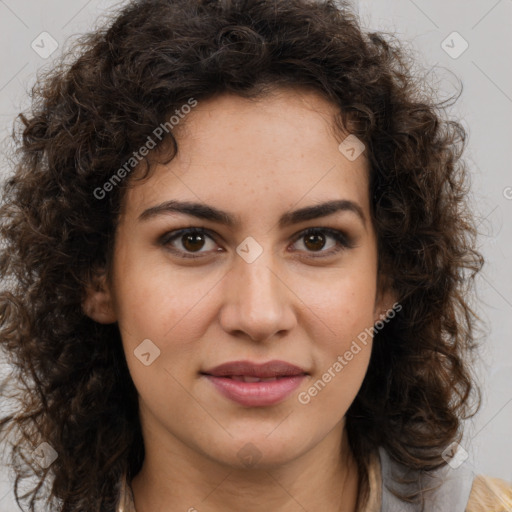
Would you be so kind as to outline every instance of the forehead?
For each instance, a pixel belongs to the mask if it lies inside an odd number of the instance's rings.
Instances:
[[[336,130],[335,117],[338,113],[337,107],[316,92],[292,89],[280,89],[269,95],[255,99],[247,99],[230,93],[202,101],[185,117],[174,134],[178,144],[178,153],[169,164],[153,166],[148,179],[137,183],[128,189],[125,199],[126,209],[135,213],[155,203],[177,197],[184,200],[235,207],[242,211],[261,211],[262,201],[268,210],[283,209],[299,202],[304,206],[311,203],[340,198],[358,202],[364,210],[369,210],[368,191],[368,165],[364,153],[351,162],[339,149],[339,144],[348,134]]]

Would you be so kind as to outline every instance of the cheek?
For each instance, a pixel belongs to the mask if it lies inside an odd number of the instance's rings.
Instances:
[[[141,248],[124,240],[119,241],[116,253],[115,263],[115,298],[116,308],[119,324],[138,336],[148,337],[153,336],[158,339],[163,340],[165,333],[172,329],[174,325],[190,311],[205,292],[203,288],[207,286],[207,282],[198,286],[198,281],[185,271],[171,271],[171,265],[157,251]]]
[[[312,416],[322,417],[326,423],[339,421],[346,412],[357,395],[367,371],[372,349],[372,339],[374,288],[350,287],[345,280],[346,287],[332,287],[329,294],[324,294],[323,303],[318,300],[316,306],[322,321],[311,319],[311,325],[315,325],[315,332],[310,334],[313,341],[312,348],[315,362],[314,373],[306,386],[297,397],[300,404],[305,405]],[[324,299],[327,295],[329,300]]]
[[[368,269],[343,275],[341,272],[328,281],[324,281],[322,286],[316,286],[308,291],[309,305],[312,312],[316,313],[318,319],[317,324],[321,325],[328,334],[321,337],[327,346],[331,346],[334,350],[342,348],[366,329],[372,327],[374,322],[374,312],[376,292],[376,275]]]
[[[197,340],[201,340],[208,325],[213,321],[215,313],[213,299],[216,284],[223,275],[215,273],[202,274],[189,268],[171,271],[169,265],[151,264],[141,258],[131,258],[123,257],[119,262],[117,269],[116,310],[128,363],[136,375],[144,369],[134,353],[144,340],[150,339],[160,352],[152,367],[152,374],[159,368],[166,368],[179,375],[187,368],[187,360],[192,357]],[[163,375],[164,381],[169,375]]]
[[[206,324],[211,320],[207,317],[209,280],[204,281],[200,284],[199,279],[190,285],[191,280],[178,273],[173,276],[150,267],[146,269],[125,266],[122,280],[116,290],[118,309],[118,324],[121,331],[123,344],[130,373],[140,396],[148,403],[157,400],[158,404],[157,408],[166,405],[159,400],[180,404],[183,398],[183,389],[178,383],[189,382],[191,371],[196,368],[197,346],[196,341],[200,340]],[[149,354],[144,362],[144,356]]]
[[[372,343],[372,328],[374,324],[374,309],[376,289],[376,276],[371,267],[355,272],[338,272],[327,282],[323,281],[324,286],[314,286],[309,289],[310,305],[309,320],[304,324],[314,326],[309,335],[314,342],[312,346],[316,362],[314,375],[302,395],[298,396],[300,404],[309,404],[310,412],[316,411],[320,414],[332,417],[333,422],[342,412],[347,410],[357,394],[366,373],[371,355]]]

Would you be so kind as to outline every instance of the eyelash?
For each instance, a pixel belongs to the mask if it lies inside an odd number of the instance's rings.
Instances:
[[[321,256],[315,255],[313,250],[310,255],[313,258],[324,258],[336,254],[345,249],[352,249],[354,245],[350,238],[341,231],[329,228],[319,227],[309,228],[300,232],[294,239],[294,244],[302,238],[311,235],[322,234],[326,234],[334,239],[338,244],[336,248],[326,251],[318,251],[324,255]],[[190,259],[195,259],[204,257],[204,252],[192,255],[192,253],[188,253],[169,247],[169,244],[175,240],[188,234],[195,234],[206,235],[215,241],[215,238],[209,229],[197,227],[192,227],[165,233],[159,240],[159,244],[166,247],[179,257]]]

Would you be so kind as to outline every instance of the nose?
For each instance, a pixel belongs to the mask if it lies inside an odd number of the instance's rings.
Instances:
[[[234,263],[224,282],[224,299],[220,315],[220,322],[224,330],[234,336],[245,336],[254,341],[262,342],[291,331],[296,324],[296,317],[293,300],[295,296],[287,285],[283,274],[282,267],[278,268],[270,251],[265,251],[252,263],[246,262],[243,258],[236,256]]]

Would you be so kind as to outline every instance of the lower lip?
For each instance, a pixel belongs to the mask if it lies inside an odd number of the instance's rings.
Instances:
[[[260,406],[268,406],[276,404],[284,400],[299,386],[306,375],[299,375],[279,378],[274,381],[260,382],[246,382],[234,380],[226,377],[218,377],[206,375],[208,379],[217,389],[222,394],[226,397],[244,406],[255,407]]]

